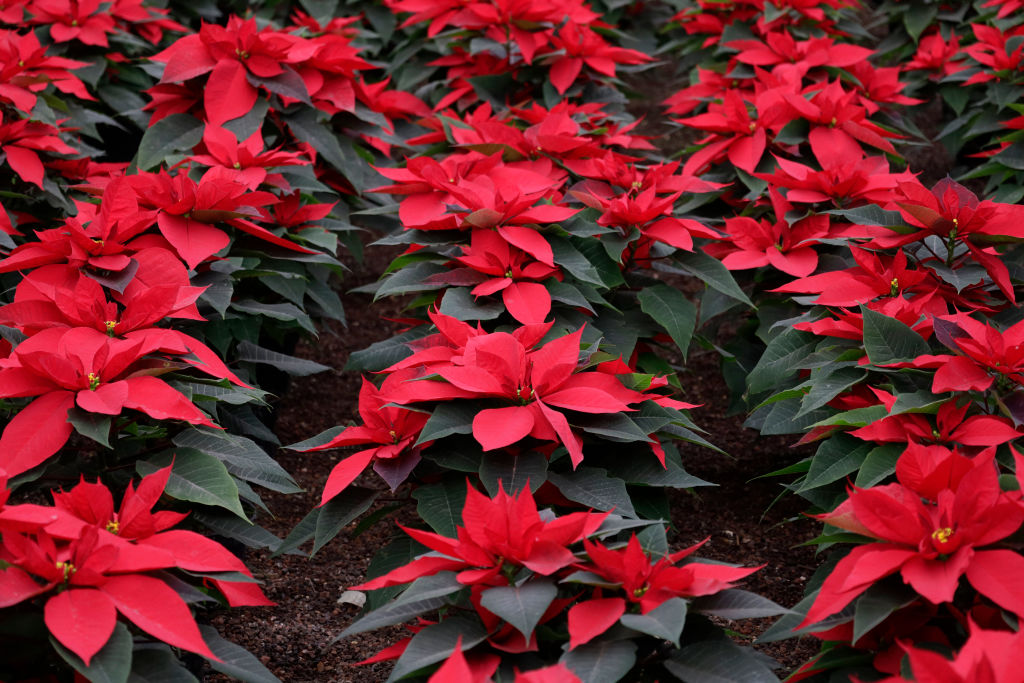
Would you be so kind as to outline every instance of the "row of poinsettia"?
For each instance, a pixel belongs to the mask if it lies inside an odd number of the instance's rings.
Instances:
[[[638,53],[608,46],[592,31],[577,44],[574,63],[541,59],[543,41],[572,30],[575,16],[593,13],[589,6],[524,6],[485,24],[473,24],[478,13],[495,12],[490,3],[478,3],[459,13],[416,12],[405,22],[426,39],[449,24],[457,27],[455,52],[529,93],[526,74],[540,73],[551,88],[545,103],[510,107],[479,101],[493,94],[488,86],[449,75],[449,92],[437,100],[438,115],[421,121],[430,131],[407,142],[434,147],[397,168],[377,167],[392,182],[374,192],[397,196],[398,228],[381,241],[407,247],[372,290],[376,296],[413,295],[411,329],[353,356],[348,367],[378,374],[364,380],[358,406],[363,425],[335,429],[292,447],[310,451],[357,445],[330,473],[318,507],[286,543],[313,537],[318,548],[371,504],[376,492],[355,483],[369,466],[393,489],[412,482],[419,515],[433,530],[407,529],[415,544],[400,539],[381,552],[389,568],[356,589],[372,589],[368,610],[342,637],[420,617],[413,634],[364,663],[396,658],[392,679],[409,677],[444,660],[432,680],[490,680],[492,675],[595,681],[670,673],[686,680],[707,674],[722,655],[762,680],[775,680],[769,665],[751,651],[727,641],[707,617],[740,618],[778,614],[780,607],[730,584],[755,570],[701,562],[691,556],[698,546],[670,553],[663,521],[670,516],[665,489],[707,484],[684,472],[678,441],[706,444],[684,411],[694,407],[669,395],[679,382],[653,350],[671,341],[685,350],[693,331],[697,309],[682,293],[651,276],[650,263],[678,253],[678,268],[705,278],[728,295],[746,299],[721,263],[694,250],[694,238],[719,234],[672,210],[684,192],[710,193],[719,187],[637,154],[654,149],[620,110],[588,100],[602,88],[583,67],[611,76],[618,65],[647,61]],[[496,37],[503,38],[503,58],[486,48]],[[443,55],[434,65],[455,64]]]
[[[1020,80],[1012,46],[996,42],[1020,32],[1013,20],[972,25],[979,43],[966,47],[959,72],[951,59],[926,59],[942,38],[917,25],[913,39],[925,32],[913,61],[877,69],[837,31],[850,24],[825,25],[806,8],[788,13],[789,26],[755,14],[741,19],[709,4],[702,8],[703,22],[681,25],[721,49],[699,83],[668,100],[675,113],[692,114],[678,122],[711,134],[694,157],[711,166],[714,179],[738,178],[751,192],[736,203],[744,215],[722,222],[731,244],[709,246],[731,269],[762,268],[751,280],[762,326],[755,334],[768,346],[758,358],[734,341],[735,361],[747,371],[743,388],[753,413],[748,423],[766,433],[805,433],[802,443],[821,442],[816,454],[778,474],[803,473],[789,488],[810,501],[827,527],[817,542],[827,549],[848,541],[861,544],[835,553],[812,583],[814,590],[793,616],[782,619],[767,638],[787,637],[798,626],[823,638],[823,653],[799,675],[815,681],[833,675],[900,675],[904,654],[916,679],[932,675],[958,680],[969,670],[990,670],[995,680],[1014,680],[1002,647],[1023,605],[1014,578],[1024,561],[1015,539],[1022,523],[1016,452],[1008,445],[1020,435],[1018,333],[1015,285],[1019,250],[1002,247],[1020,242],[1024,206],[981,200],[964,186],[947,179],[928,189],[907,173],[892,173],[889,159],[869,156],[862,146],[892,151],[893,131],[871,122],[879,102],[916,103],[901,95],[900,70],[913,77],[923,69],[962,75],[968,84]],[[1001,175],[1000,196],[1017,200],[1021,188],[1011,173]],[[956,654],[955,664],[908,646],[908,641]],[[831,35],[816,37],[802,30],[809,20]],[[935,95],[935,85],[919,82],[920,95]],[[989,102],[984,116],[1007,116]],[[915,42],[903,33],[907,55]],[[964,140],[947,146],[955,153]]]
[[[819,453],[787,471],[808,473],[791,487],[818,507],[825,523],[856,536],[828,533],[819,542],[866,541],[837,564],[801,616],[782,620],[776,635],[830,617],[826,651],[803,675],[873,662],[878,670],[896,675],[905,651],[917,676],[983,664],[1003,673],[1002,636],[970,627],[1007,628],[994,606],[1019,615],[1020,595],[1011,579],[1022,560],[1011,538],[1022,522],[1016,483],[998,476],[1014,459],[995,452],[1018,435],[1016,332],[982,322],[1002,311],[1012,323],[1014,257],[996,246],[1019,240],[1020,206],[981,201],[964,187],[946,180],[929,191],[907,172],[894,173],[886,156],[868,156],[861,145],[893,154],[898,117],[878,118],[880,106],[919,104],[901,93],[900,70],[952,69],[926,57],[940,38],[927,35],[905,69],[872,65],[873,51],[844,41],[850,22],[809,4],[779,12],[770,20],[753,4],[745,14],[710,2],[697,13],[681,13],[681,26],[729,61],[699,72],[700,81],[669,100],[675,114],[708,109],[678,122],[710,134],[682,168],[631,165],[632,160],[594,154],[583,107],[535,105],[495,117],[489,105],[440,121],[447,141],[480,153],[459,151],[439,160],[415,159],[402,171],[381,171],[397,183],[381,190],[404,195],[398,213],[405,232],[389,241],[414,245],[377,289],[379,294],[427,292],[417,301],[466,320],[516,321],[524,326],[514,335],[451,327],[447,318],[433,315],[443,334],[415,342],[412,359],[391,364],[396,344],[383,345],[357,362],[387,374],[384,386],[365,389],[367,427],[348,429],[327,444],[377,444],[338,465],[324,498],[336,497],[370,462],[394,486],[441,437],[469,433],[486,452],[537,438],[564,447],[573,465],[595,460],[601,433],[575,412],[613,413],[616,390],[582,410],[544,382],[551,365],[534,363],[524,339],[540,321],[594,329],[611,354],[635,348],[636,338],[616,339],[614,318],[600,307],[624,299],[622,288],[644,266],[702,274],[740,302],[746,298],[706,262],[668,248],[693,249],[692,236],[717,240],[703,247],[732,270],[772,267],[798,281],[759,271],[753,282],[759,303],[773,291],[809,294],[791,304],[770,304],[768,348],[760,360],[740,351],[736,361],[747,368],[753,425],[770,434],[815,427],[805,441],[823,440]],[[985,67],[1012,81],[1015,61],[992,62],[993,43],[1020,28],[975,24],[968,85],[992,81]],[[721,199],[741,214],[711,227],[677,214],[681,193],[710,192],[733,180]],[[629,318],[634,325],[653,322],[678,341],[690,338],[656,312],[672,310],[677,320],[693,314],[663,289],[647,288],[636,297],[644,315]],[[962,651],[955,664],[942,664],[895,640],[907,637]],[[520,449],[514,465],[536,474],[559,466],[525,459]],[[457,458],[436,460],[441,467],[478,468],[462,447]],[[492,405],[446,410],[449,400],[494,398]],[[852,660],[838,639],[869,653]],[[703,323],[722,310],[702,301]],[[485,458],[478,467],[482,478],[496,467]],[[1014,198],[1017,186],[1007,181],[1000,196]],[[933,354],[932,336],[950,352]],[[532,585],[530,577],[516,581],[516,592]],[[846,476],[864,488],[844,491]],[[695,196],[682,212],[709,201]],[[483,302],[499,292],[503,307]],[[704,182],[688,176],[710,169]],[[453,548],[433,548],[449,558]]]
[[[355,246],[342,197],[365,166],[357,139],[387,151],[393,117],[428,112],[419,99],[357,74],[374,68],[357,54],[355,19],[315,19],[299,11],[282,30],[235,17],[191,29],[187,7],[151,8],[140,2],[95,3],[31,1],[8,3],[0,13],[0,161],[12,182],[0,208],[0,274],[7,293],[0,305],[0,407],[8,418],[0,435],[0,498],[9,503],[0,512],[0,623],[26,634],[0,658],[0,679],[59,674],[61,660],[91,680],[125,680],[155,667],[189,677],[176,658],[179,649],[203,655],[218,670],[248,681],[274,678],[258,660],[195,622],[191,611],[208,602],[237,606],[271,605],[242,562],[220,544],[191,530],[168,529],[186,518],[198,528],[255,547],[278,548],[280,539],[252,524],[248,516],[263,503],[253,485],[288,493],[300,488],[257,442],[277,443],[261,416],[267,393],[253,385],[277,379],[259,370],[269,365],[302,375],[325,368],[282,354],[300,333],[314,333],[314,319],[344,318],[341,302],[328,281],[343,269],[333,255],[341,241]],[[54,491],[54,507],[12,503],[21,496],[86,477],[68,492]],[[323,120],[333,116],[340,128],[361,120],[358,132],[336,136]],[[120,510],[113,509],[111,489],[126,491]],[[133,490],[130,473],[146,475]],[[150,513],[162,497],[167,509]]]

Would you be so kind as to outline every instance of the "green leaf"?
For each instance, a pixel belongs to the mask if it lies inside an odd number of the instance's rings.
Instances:
[[[697,313],[695,305],[678,290],[663,283],[643,288],[638,295],[641,310],[651,316],[658,324],[662,326],[673,340],[685,359],[695,326]]]
[[[879,483],[889,476],[895,473],[896,464],[904,448],[901,444],[884,444],[872,449],[861,464],[855,482],[856,486],[864,488],[873,486]]]
[[[812,372],[811,377],[805,384],[809,385],[810,389],[802,399],[800,409],[796,417],[802,416],[825,405],[830,401],[864,379],[868,375],[865,370],[855,367],[827,367],[824,372]]]
[[[813,351],[819,340],[813,335],[790,327],[771,339],[765,351],[747,378],[748,389],[753,395],[769,390],[777,391],[785,387],[787,382],[795,373],[799,364]]]
[[[712,595],[695,598],[692,605],[692,610],[704,614],[734,620],[777,616],[789,612],[789,610],[758,594],[739,589],[726,589]]]
[[[189,151],[203,139],[204,125],[201,121],[186,113],[175,113],[162,119],[146,129],[140,142],[135,161],[140,170],[149,170],[159,165],[174,152]]]
[[[866,306],[862,305],[864,346],[871,364],[880,365],[911,361],[922,355],[930,354],[930,348],[927,342],[914,330],[900,321],[872,310]]]
[[[664,662],[664,666],[675,676],[686,683],[778,683],[778,679],[773,673],[751,649],[741,647],[728,640],[703,641],[688,645]]]
[[[837,434],[823,443],[812,459],[808,473],[797,492],[800,493],[832,483],[856,471],[875,445],[843,434]]]
[[[347,427],[343,426],[335,426],[323,431],[319,434],[310,438],[296,443],[283,446],[283,448],[296,451],[305,451],[317,447],[322,446],[329,442],[341,433]]]
[[[109,436],[112,419],[111,416],[88,412],[74,405],[68,412],[68,420],[77,432],[110,449]]]
[[[683,629],[687,612],[687,602],[681,598],[671,598],[646,614],[624,614],[619,621],[626,627],[657,638],[669,641],[679,648],[679,637]]]
[[[388,275],[381,280],[374,295],[375,301],[386,296],[391,296],[424,291],[440,290],[444,285],[430,280],[434,276],[448,271],[442,264],[432,261],[418,261],[407,265]]]
[[[417,445],[457,434],[472,434],[473,417],[480,411],[479,406],[471,402],[453,402],[441,403],[434,408],[433,412],[423,428],[417,441]]]
[[[223,638],[212,626],[199,626],[201,634],[212,652],[222,661],[207,659],[214,670],[247,683],[280,683],[279,679],[275,676],[261,663],[257,657],[242,647]]]
[[[129,630],[118,620],[108,641],[93,657],[88,668],[83,660],[51,636],[50,641],[57,653],[73,668],[92,683],[126,683],[131,669],[133,641]]]
[[[273,366],[293,376],[306,376],[330,370],[330,367],[310,360],[302,359],[272,351],[261,347],[246,340],[238,343],[236,360],[240,361]]]
[[[633,457],[624,459],[613,466],[613,473],[629,484],[640,484],[656,487],[668,487],[681,489],[702,486],[715,486],[715,484],[701,479],[686,472],[682,464],[680,454],[673,444],[669,443],[664,446],[666,459],[664,468],[652,452],[646,457]]]
[[[501,586],[485,590],[481,595],[481,605],[510,624],[522,634],[525,640],[529,640],[538,622],[557,595],[558,589],[551,580],[535,580],[531,579],[518,586]]]
[[[286,322],[294,322],[315,336],[317,330],[308,315],[292,303],[266,303],[250,299],[246,300],[232,301],[231,307],[238,312],[259,315]]]
[[[903,23],[908,33],[916,43],[919,40],[921,33],[933,23],[940,7],[936,4],[926,4],[921,6],[916,6],[911,10],[903,12]]]
[[[313,146],[319,155],[335,168],[345,174],[348,168],[355,162],[348,158],[335,133],[318,120],[318,112],[311,108],[301,108],[295,113],[283,119],[297,139]]]
[[[588,433],[595,434],[611,441],[622,442],[649,442],[648,432],[642,429],[627,415],[620,413],[608,413],[606,414],[588,414],[574,415],[571,421],[572,426],[577,427]]]
[[[440,309],[441,313],[455,318],[462,321],[492,320],[498,318],[505,310],[504,305],[497,301],[480,301],[473,296],[468,287],[454,287],[446,290],[441,301]]]
[[[198,683],[197,679],[183,666],[179,660],[167,646],[140,648],[133,652],[132,661],[132,668],[127,683]]]
[[[350,486],[318,508],[319,513],[316,520],[314,535],[314,545],[310,555],[314,555],[328,542],[332,539],[346,526],[369,509],[381,492],[376,490],[357,486]]]
[[[415,617],[436,610],[446,602],[445,598],[463,589],[463,585],[457,581],[455,571],[443,571],[433,575],[418,578],[394,600],[366,614],[353,623],[340,634],[337,639],[345,638],[365,632],[405,622]]]
[[[717,259],[697,249],[693,252],[677,251],[674,257],[679,266],[688,273],[700,279],[714,289],[755,309],[754,304],[738,285],[730,271]]]
[[[491,453],[486,453],[481,461],[479,472],[480,479],[490,496],[493,497],[498,494],[499,486],[508,494],[518,494],[528,483],[532,492],[536,492],[547,479],[548,460],[543,454],[531,451],[514,455],[501,450]]]
[[[430,334],[436,333],[436,329],[431,325],[419,325],[410,330],[382,341],[376,342],[366,349],[352,353],[346,363],[344,371],[349,372],[377,372],[411,355],[411,351],[407,344]]]
[[[628,640],[624,641],[603,641],[586,643],[563,654],[559,661],[576,674],[578,678],[587,683],[616,683],[632,669],[636,660],[636,644]]]
[[[396,681],[433,664],[447,659],[454,651],[457,643],[461,641],[461,648],[464,652],[474,647],[486,638],[487,633],[479,623],[462,617],[452,617],[434,625],[428,626],[414,635],[406,649],[399,659],[387,681]]]
[[[547,240],[551,245],[553,252],[554,262],[575,278],[583,282],[599,287],[606,286],[597,269],[573,244],[569,239],[548,236]]]
[[[601,511],[615,510],[619,514],[626,517],[636,517],[636,513],[627,491],[625,484],[621,479],[609,477],[606,469],[584,466],[580,466],[575,471],[567,473],[549,472],[548,479],[566,498]]]
[[[174,453],[165,453],[135,464],[138,474],[145,476],[172,463],[173,467],[165,490],[166,494],[176,499],[201,504],[221,507],[234,513],[244,520],[249,521],[241,506],[238,487],[223,463],[215,457],[191,448],[177,448]]]
[[[303,491],[287,471],[252,440],[244,437],[203,427],[191,427],[174,436],[173,442],[178,446],[199,451],[216,458],[222,462],[229,473],[247,482],[261,486],[280,493],[298,493]]]
[[[900,582],[881,581],[873,584],[859,597],[855,605],[852,643],[855,644],[864,635],[887,619],[893,612],[914,602],[918,597],[915,591]]]
[[[282,540],[272,533],[257,525],[246,522],[234,516],[221,513],[217,511],[207,510],[209,511],[193,511],[190,518],[206,527],[218,535],[237,541],[250,548],[266,548],[273,551],[279,547]]]
[[[450,538],[456,538],[456,527],[460,524],[466,496],[466,483],[455,478],[445,480],[439,483],[419,488],[413,494],[413,498],[417,500],[417,514],[437,533]]]

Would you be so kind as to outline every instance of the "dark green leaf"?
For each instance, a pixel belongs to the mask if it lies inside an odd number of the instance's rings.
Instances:
[[[481,605],[513,626],[529,641],[534,629],[544,613],[557,595],[557,587],[549,580],[532,578],[518,586],[501,586],[485,590],[481,595]]]
[[[300,451],[304,451],[327,444],[347,428],[343,426],[335,426],[324,431],[317,435],[303,441],[288,445],[282,447],[291,450]]]
[[[855,606],[852,643],[855,644],[860,638],[887,619],[893,612],[914,602],[918,597],[915,591],[900,582],[881,581],[873,584],[857,599]]]
[[[813,458],[807,475],[797,492],[805,491],[832,483],[856,471],[864,461],[870,451],[874,448],[874,444],[862,441],[844,434],[837,434],[821,445]]]
[[[615,683],[623,678],[632,668],[636,660],[636,643],[625,640],[591,642],[577,647],[563,654],[559,661],[572,671],[585,683]]]
[[[168,646],[138,648],[132,654],[132,668],[127,683],[198,683],[197,679],[184,667]]]
[[[136,463],[136,471],[144,476],[168,465],[173,461],[173,468],[165,490],[168,495],[179,500],[222,507],[234,513],[243,519],[248,520],[241,506],[238,487],[223,463],[215,457],[190,448],[179,448],[173,453],[167,453]]]
[[[699,597],[693,600],[692,611],[733,620],[776,616],[787,613],[787,609],[766,598],[754,593],[739,589],[726,589],[712,595]]]
[[[665,661],[665,667],[675,676],[686,683],[778,683],[778,679],[767,665],[751,649],[741,647],[728,640],[719,640],[698,642],[688,645]]]
[[[332,539],[346,526],[366,511],[380,495],[380,491],[356,486],[349,486],[320,507],[316,522],[314,534],[314,545],[310,555],[315,555],[324,545]]]
[[[626,627],[670,642],[679,648],[679,637],[684,626],[687,612],[687,602],[681,598],[671,598],[646,614],[624,614],[619,621]]]
[[[460,525],[462,511],[467,493],[465,480],[448,479],[439,483],[419,488],[412,495],[417,501],[417,514],[438,534],[452,538],[456,537],[456,527]]]
[[[207,659],[214,670],[246,683],[280,683],[279,679],[275,676],[261,663],[257,657],[242,647],[223,638],[219,634],[212,626],[200,626],[200,630],[204,639],[212,651],[221,661]]]
[[[641,310],[651,316],[657,323],[663,327],[676,344],[685,359],[696,322],[696,307],[678,290],[663,283],[642,288],[638,296]]]
[[[394,600],[366,614],[353,623],[340,634],[338,639],[346,638],[357,634],[408,621],[413,618],[436,610],[446,602],[445,598],[465,587],[456,580],[454,571],[443,571],[433,575],[418,578]]]
[[[421,444],[456,434],[471,434],[473,419],[480,407],[470,402],[452,402],[440,403],[436,406],[427,422],[424,426],[416,443]]]
[[[461,642],[460,648],[465,651],[474,647],[486,638],[487,633],[479,623],[462,617],[453,617],[419,631],[412,639],[393,669],[388,681],[396,681],[424,668],[448,658],[454,651],[457,643]]]
[[[92,683],[127,683],[132,663],[132,651],[133,643],[131,635],[126,627],[118,620],[108,641],[92,658],[88,667],[81,658],[51,636],[50,641],[57,653],[73,668]]]
[[[490,453],[486,453],[481,461],[479,471],[480,479],[491,498],[498,494],[499,486],[508,494],[517,494],[529,484],[531,491],[536,492],[547,479],[548,460],[543,454],[531,451],[514,455],[501,450]]]
[[[566,498],[601,511],[613,510],[626,517],[635,517],[636,514],[624,483],[621,479],[609,477],[607,470],[580,465],[575,471],[567,473],[549,472],[548,479]]]
[[[68,412],[68,420],[73,426],[76,432],[93,440],[103,446],[110,448],[109,437],[111,422],[111,416],[88,412],[74,405]]]
[[[330,370],[330,367],[310,360],[302,359],[266,349],[244,340],[237,345],[237,360],[240,361],[273,366],[293,376],[306,376]]]
[[[678,251],[674,256],[675,260],[684,271],[702,280],[708,285],[716,290],[753,308],[755,306],[738,285],[730,271],[718,260],[700,250],[692,252]]]
[[[175,113],[162,119],[146,129],[140,142],[135,161],[140,170],[149,170],[159,165],[174,152],[189,151],[203,139],[204,123],[187,113]]]
[[[441,301],[440,312],[463,321],[493,320],[499,317],[505,310],[504,305],[497,301],[481,301],[470,294],[470,287],[454,287],[446,290]]]
[[[902,322],[862,305],[864,346],[871,364],[880,365],[911,361],[922,355],[930,354],[929,345],[918,333]]]
[[[203,427],[192,427],[181,432],[172,439],[177,446],[203,452],[220,460],[231,474],[247,482],[261,486],[280,493],[297,493],[302,491],[290,474],[251,439]]]
[[[872,449],[861,464],[855,482],[856,486],[865,488],[873,486],[881,482],[889,476],[895,473],[895,466],[904,448],[899,444],[883,444]]]

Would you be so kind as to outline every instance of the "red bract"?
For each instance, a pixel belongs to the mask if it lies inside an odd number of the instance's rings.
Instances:
[[[191,269],[229,244],[230,236],[214,224],[222,222],[277,246],[303,253],[314,253],[253,223],[251,219],[262,220],[265,214],[264,207],[278,200],[272,193],[261,191],[249,192],[247,186],[233,179],[233,170],[221,167],[208,169],[197,184],[184,172],[171,177],[167,172],[139,174],[125,178],[137,193],[140,206],[154,211],[157,225],[162,235]]]
[[[932,427],[925,415],[913,413],[906,413],[884,418],[851,432],[853,436],[869,441],[906,443],[955,443],[967,446],[995,446],[1022,436],[1006,418],[987,415],[974,415],[968,418],[966,414],[970,407],[969,401],[958,407],[955,401],[943,403],[936,416],[936,426]]]
[[[598,34],[585,25],[581,25],[570,21],[566,23],[550,35],[550,44],[557,50],[562,52],[550,62],[550,82],[561,95],[576,81],[584,65],[608,77],[615,77],[617,64],[638,64],[651,61],[650,57],[638,51],[612,46]]]
[[[42,92],[50,82],[60,91],[84,100],[95,100],[86,90],[84,84],[70,71],[88,65],[84,62],[61,57],[47,55],[34,32],[19,34],[13,31],[0,31],[0,102],[8,102],[28,115],[36,105],[36,93]]]
[[[914,367],[936,368],[932,389],[935,393],[950,391],[987,391],[996,381],[1002,391],[1024,383],[1024,322],[1020,322],[1003,331],[974,319],[965,314],[936,318],[936,324],[941,326],[942,334],[939,338],[958,354],[953,356],[945,355],[928,355],[917,358],[913,363]]]
[[[25,119],[3,122],[3,116],[0,112],[0,148],[6,156],[7,165],[22,179],[43,189],[44,168],[38,153],[43,152],[63,154],[77,154],[76,150],[69,146],[59,138],[60,129],[50,125]]]
[[[530,350],[512,334],[502,332],[475,336],[467,339],[461,356],[452,356],[449,363],[434,365],[427,371],[442,378],[446,382],[410,381],[398,387],[391,399],[398,403],[455,398],[498,398],[514,404],[506,407],[483,409],[473,419],[473,436],[488,451],[511,445],[529,436],[543,440],[560,442],[567,448],[574,467],[583,461],[582,446],[563,413],[553,408],[596,414],[613,413],[633,410],[629,404],[648,400],[648,395],[626,388],[616,377],[603,373],[578,371],[581,330],[554,340],[535,350]]]
[[[257,87],[250,83],[250,77],[257,82],[266,79],[288,79],[289,74],[295,77],[288,82],[297,81],[300,88],[306,89],[290,65],[300,63],[310,58],[319,49],[319,45],[308,40],[267,27],[258,31],[255,19],[244,20],[231,15],[225,28],[204,23],[199,32],[180,39],[167,49],[151,57],[153,61],[166,63],[160,84],[177,83],[208,74],[204,99],[205,112],[209,122],[218,125],[243,115],[252,109],[258,95]]]
[[[4,534],[4,558],[23,576],[37,577],[46,583],[37,585],[41,593],[56,589],[56,594],[47,600],[44,609],[46,626],[56,639],[88,663],[107,641],[114,630],[118,612],[144,631],[169,644],[220,662],[204,642],[186,603],[168,584],[157,578],[134,572],[119,572],[114,566],[126,549],[100,543],[97,528],[89,526],[82,528],[81,535],[66,545],[59,546],[44,532],[39,532],[33,540],[19,534]]]
[[[769,188],[775,219],[774,223],[764,219],[757,221],[747,217],[725,218],[725,231],[728,236],[728,242],[714,243],[705,248],[707,252],[721,259],[724,265],[731,270],[737,270],[762,267],[770,265],[788,274],[798,277],[810,275],[818,266],[818,254],[811,245],[821,239],[829,237],[829,216],[822,214],[816,214],[802,219],[790,226],[785,217],[794,207],[774,188]]]
[[[1019,26],[1003,31],[996,27],[980,24],[972,24],[977,42],[964,48],[964,52],[987,69],[982,69],[965,81],[965,85],[1005,79],[1013,80],[1012,75],[1024,66],[1024,44],[1015,39],[1024,34],[1024,27]]]
[[[951,601],[963,574],[977,591],[1002,607],[1017,614],[1024,614],[1024,594],[1013,577],[1024,571],[1024,558],[1012,550],[982,549],[1014,533],[1024,520],[1019,492],[1005,493],[1000,490],[996,469],[989,460],[980,463],[960,479],[956,489],[939,491],[935,501],[924,501],[900,483],[853,491],[848,499],[834,511],[818,518],[834,526],[881,541],[858,546],[842,559],[826,580],[801,626],[814,623],[840,610],[880,579],[899,571],[904,581],[933,604]]]
[[[422,556],[403,566],[353,588],[357,590],[368,590],[402,584],[446,570],[458,571],[457,580],[464,585],[509,585],[512,573],[519,567],[525,567],[538,574],[550,575],[570,565],[576,559],[568,547],[596,531],[608,514],[577,512],[548,521],[542,520],[528,486],[514,496],[507,495],[500,486],[498,493],[492,500],[467,485],[467,496],[462,513],[463,525],[458,527],[456,539],[421,530],[402,528],[414,539],[441,554]]]
[[[710,132],[709,136],[700,141],[707,145],[687,159],[684,173],[701,173],[709,165],[718,163],[727,158],[733,165],[748,173],[754,172],[763,155],[767,145],[767,136],[764,127],[751,117],[746,102],[737,90],[727,90],[721,103],[714,102],[710,104],[706,113],[675,120],[682,125]]]
[[[804,277],[771,291],[794,293],[820,293],[813,303],[828,306],[853,306],[870,301],[878,297],[898,297],[911,292],[926,291],[925,282],[930,277],[927,271],[908,268],[906,254],[900,249],[892,259],[858,247],[851,247],[851,254],[858,265],[845,270],[832,271]]]
[[[593,573],[617,586],[609,589],[609,593],[620,589],[624,597],[606,597],[581,602],[570,609],[568,614],[571,649],[588,642],[608,629],[625,613],[629,603],[637,604],[641,613],[646,614],[669,599],[709,595],[733,587],[733,582],[745,577],[761,568],[744,568],[694,562],[676,566],[683,559],[695,552],[704,542],[699,543],[681,551],[664,556],[652,563],[650,556],[645,552],[634,533],[625,547],[613,551],[600,543],[583,539],[588,561],[575,565],[581,570]]]
[[[1024,632],[984,630],[971,623],[970,636],[952,661],[932,650],[914,647],[907,644],[902,644],[907,656],[914,681],[922,682],[963,683],[1024,683],[1024,672],[1020,668],[1019,653],[1024,651]],[[885,678],[881,683],[893,683],[910,680],[902,677]]]
[[[156,419],[179,419],[195,424],[216,426],[182,394],[145,370],[136,372],[148,350],[144,339],[118,340],[91,328],[51,328],[38,333],[20,344],[10,357],[0,361],[0,397],[38,397],[12,419],[0,437],[0,466],[11,475],[19,474],[40,464],[62,447],[70,435],[72,427],[67,420],[67,411],[75,405],[86,411],[107,415],[119,415],[124,408],[137,409]]]
[[[308,452],[353,445],[372,444],[376,446],[350,455],[333,468],[324,486],[321,498],[321,506],[340,493],[355,480],[370,463],[376,460],[374,469],[388,482],[392,489],[402,482],[420,459],[419,450],[430,444],[415,444],[430,414],[388,405],[391,401],[391,395],[403,379],[403,373],[393,373],[386,378],[380,389],[364,378],[359,396],[358,409],[364,425],[348,427],[325,444],[306,450]]]
[[[903,64],[901,68],[908,71],[917,69],[932,71],[930,78],[936,80],[968,68],[963,63],[960,51],[959,38],[956,33],[951,33],[947,42],[938,31],[921,38],[917,51],[912,59],[908,63]]]
[[[267,168],[294,165],[308,165],[309,161],[301,158],[298,152],[284,152],[279,149],[264,151],[262,132],[258,130],[245,140],[239,143],[233,132],[209,123],[204,129],[203,144],[207,153],[191,155],[191,160],[207,166],[224,169],[223,177],[231,179],[239,183],[249,190],[254,190],[267,179]]]
[[[562,272],[555,266],[541,263],[519,249],[513,247],[496,232],[476,230],[471,233],[471,246],[462,248],[464,254],[453,259],[466,268],[457,268],[432,279],[454,285],[475,285],[470,293],[478,297],[501,292],[503,302],[510,315],[522,324],[543,323],[551,310],[551,297],[546,287],[538,282],[553,276],[560,280]]]
[[[31,16],[30,22],[35,25],[49,25],[51,39],[58,43],[76,40],[87,45],[109,47],[107,35],[115,32],[115,22],[107,10],[100,8],[100,0],[33,0],[28,8]]]

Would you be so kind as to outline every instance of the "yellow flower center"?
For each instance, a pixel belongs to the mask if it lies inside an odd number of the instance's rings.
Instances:
[[[69,580],[70,576],[74,574],[77,570],[75,566],[69,561],[65,561],[61,562],[56,562],[56,568],[63,571],[63,579],[66,583]]]
[[[948,527],[944,527],[936,530],[933,532],[932,537],[936,542],[943,544],[948,543],[951,538],[954,534],[954,530]]]
[[[95,391],[100,384],[100,377],[96,374],[90,372],[87,377],[89,384],[89,389]]]
[[[238,170],[242,167],[241,166],[240,162],[235,161],[233,165],[234,169]]]
[[[836,117],[833,117],[831,120],[830,125],[831,127],[835,127],[836,126],[838,122]]]
[[[755,131],[757,126],[755,122],[751,122],[748,127],[749,131],[751,132]]]
[[[114,331],[118,323],[116,320],[108,320],[104,323],[107,334],[114,337]]]
[[[649,585],[646,584],[641,587],[634,590],[632,595],[637,598],[643,597],[649,589]]]
[[[895,297],[899,292],[900,287],[898,278],[893,278],[890,282],[890,296]]]
[[[111,533],[115,535],[119,533],[120,526],[119,521],[115,520],[110,520],[106,525],[106,530]]]

